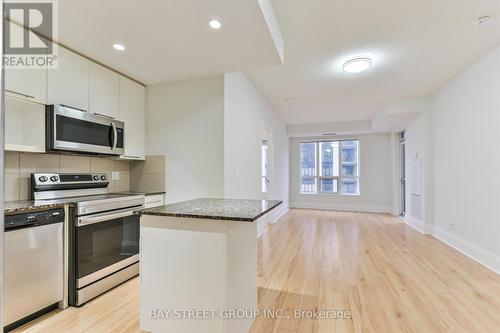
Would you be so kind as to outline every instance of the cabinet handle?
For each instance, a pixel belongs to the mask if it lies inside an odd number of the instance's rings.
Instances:
[[[11,90],[5,89],[5,92],[7,92],[18,95],[23,97],[30,98],[36,98],[33,96],[22,93]]]
[[[140,159],[141,157],[140,156],[128,155],[121,155],[126,158],[131,158]]]
[[[95,115],[111,119],[115,119],[115,117],[110,116],[98,113],[96,113],[94,112]]]
[[[60,105],[66,108],[70,108],[70,109],[79,111],[83,112],[87,112],[87,110],[82,109],[78,108],[63,104]]]

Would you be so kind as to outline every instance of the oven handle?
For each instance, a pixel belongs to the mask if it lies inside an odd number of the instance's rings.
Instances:
[[[112,150],[115,150],[116,148],[118,139],[117,134],[117,130],[116,126],[114,122],[111,123],[111,124],[113,131],[113,141]]]
[[[109,212],[98,214],[87,216],[82,216],[78,218],[76,225],[78,227],[84,226],[88,225],[107,221],[118,218],[130,216],[134,215],[133,212],[139,209],[143,209],[145,205],[140,205],[142,206],[137,206],[132,208],[128,208],[120,210]]]

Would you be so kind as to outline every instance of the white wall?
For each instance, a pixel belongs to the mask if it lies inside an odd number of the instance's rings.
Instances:
[[[500,268],[500,94],[500,46],[482,58],[445,86],[434,96],[432,108],[433,169],[434,209],[434,234],[499,272]]]
[[[166,181],[167,203],[175,202],[202,197],[218,197],[260,199],[264,198],[284,200],[284,204],[268,217],[272,221],[287,208],[289,191],[288,184],[289,175],[288,168],[288,139],[285,125],[274,111],[243,73],[228,73],[223,76],[186,80],[147,87],[147,155],[166,155]],[[271,183],[269,193],[264,197],[261,190],[261,136],[262,128],[268,128],[271,132]]]
[[[166,154],[166,181],[167,203],[175,202],[202,197],[222,197],[224,192],[224,76],[212,77],[179,81],[147,87],[147,122],[146,126],[147,134],[147,151],[148,155]]]
[[[340,210],[357,211],[382,212],[392,212],[392,177],[391,152],[391,134],[369,134],[348,138],[359,138],[360,142],[360,163],[361,167],[360,178],[360,196],[324,195],[300,194],[300,142],[303,141],[299,138],[292,138],[290,142],[290,206],[298,208],[310,208]]]
[[[289,191],[288,182],[289,177],[288,164],[289,153],[286,127],[277,114],[243,73],[226,73],[225,78],[224,90],[225,130],[225,162],[224,193],[227,198],[249,198],[262,199],[261,182],[261,133],[263,127],[271,130],[271,183],[268,198],[283,200],[284,204],[274,213],[277,214],[287,208]]]

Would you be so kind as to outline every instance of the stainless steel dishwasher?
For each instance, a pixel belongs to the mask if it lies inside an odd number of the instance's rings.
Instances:
[[[57,307],[57,303],[63,299],[64,278],[63,267],[63,241],[64,209],[56,209],[5,216],[4,265],[4,320],[5,330],[10,330],[52,309]]]

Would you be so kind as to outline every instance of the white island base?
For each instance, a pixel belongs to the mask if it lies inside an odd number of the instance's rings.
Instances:
[[[142,215],[141,222],[140,320],[141,329],[155,333],[247,333],[253,321],[251,314],[257,307],[257,220],[253,222],[214,220],[147,215]],[[243,312],[235,313],[227,310],[249,310],[242,316],[250,318],[237,319]]]

